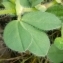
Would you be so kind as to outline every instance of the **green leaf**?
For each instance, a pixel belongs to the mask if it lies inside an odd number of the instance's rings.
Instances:
[[[59,63],[63,61],[63,50],[60,50],[53,45],[50,47],[50,49],[48,53],[48,57],[51,61],[51,62],[55,63]]]
[[[10,3],[15,4],[15,1],[17,0],[3,0],[3,2],[12,2]]]
[[[63,6],[61,4],[57,4],[55,5],[54,5],[46,10],[46,12],[49,12],[54,14],[59,17],[62,21],[63,23]]]
[[[20,52],[24,52],[24,51],[28,50],[34,54],[38,56],[43,56],[47,55],[50,45],[50,42],[48,37],[46,33],[42,31],[40,31],[36,29],[30,25],[27,24],[21,21],[22,22],[18,21],[13,21],[9,23],[6,27],[4,31],[4,33],[3,37],[6,45],[13,50]],[[47,40],[44,40],[45,39]]]
[[[4,40],[6,45],[13,50],[17,51],[22,52],[27,50],[29,45],[31,41],[31,36],[27,30],[23,27],[19,21],[13,21],[9,23],[6,27],[4,31],[4,35],[2,36],[4,36]]]
[[[14,5],[16,0],[8,0],[11,2],[12,2]]]
[[[58,49],[63,50],[63,38],[61,37],[57,37],[54,42],[54,44]]]
[[[12,3],[8,1],[5,1],[1,4],[3,4],[6,10],[9,10],[9,15],[11,10],[12,11],[11,15],[12,13],[13,15],[13,11],[15,15],[16,13],[15,5]]]
[[[25,7],[30,7],[30,4],[28,0],[19,0],[21,5]]]
[[[43,57],[47,55],[50,45],[50,42],[48,37],[46,33],[42,31],[38,30],[32,26],[27,24],[23,22],[23,24],[29,32],[30,33],[32,37],[32,41],[30,45],[28,50],[34,54],[38,56],[43,56]],[[45,41],[45,39],[46,39],[46,40]]]
[[[23,15],[25,16],[22,17],[22,21],[33,26],[42,30],[52,30],[58,28],[62,27],[61,26],[61,21],[57,18],[59,17],[57,17],[53,14],[45,12],[37,11],[35,12],[31,12]]]
[[[37,6],[35,5],[41,4],[41,2],[45,1],[43,0],[29,0],[29,2],[30,2],[32,7]]]
[[[6,10],[7,9],[15,9],[15,5],[8,1],[4,1],[3,4]]]

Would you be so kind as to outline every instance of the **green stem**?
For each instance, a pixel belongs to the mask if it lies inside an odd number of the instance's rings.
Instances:
[[[19,0],[16,0],[16,13],[18,17],[17,18],[18,21],[20,21],[22,16],[21,16],[23,13],[23,8],[20,3]]]
[[[36,11],[38,9],[32,8],[24,8],[24,12],[29,12]]]
[[[15,10],[14,9],[12,10],[8,9],[10,10],[5,9],[4,10],[0,10],[0,15],[7,14],[15,14]]]
[[[51,2],[43,4],[39,4],[35,6],[35,8],[41,11],[46,11],[46,9],[54,5],[55,4],[57,3],[54,1]]]

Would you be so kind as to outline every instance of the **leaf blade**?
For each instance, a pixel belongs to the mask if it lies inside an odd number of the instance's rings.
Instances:
[[[41,2],[45,1],[43,0],[29,0],[29,2],[30,2],[32,7],[37,6],[35,5],[41,4]]]
[[[31,35],[32,37],[32,42],[28,49],[29,51],[38,56],[43,56],[43,57],[47,55],[50,45],[50,42],[48,37],[46,33],[42,31],[40,31],[29,25],[25,23],[23,23],[23,24],[27,29]],[[45,39],[46,39],[46,40],[45,41]]]
[[[21,5],[25,7],[30,7],[30,4],[28,0],[19,0]]]
[[[22,21],[33,26],[42,30],[47,30],[45,31],[49,30],[52,30],[58,28],[62,27],[61,26],[61,22],[58,17],[57,17],[54,15],[50,13],[38,11],[34,12],[31,12],[26,14],[22,17]]]
[[[56,4],[52,6],[47,9],[46,12],[52,13],[59,17],[62,22],[63,22],[63,6],[60,4]]]
[[[6,27],[4,31],[4,35],[2,36],[4,36],[4,40],[6,45],[13,50],[21,52],[24,52],[27,48],[30,43],[31,39],[31,37],[27,30],[24,29],[18,21],[13,21],[9,23]],[[27,36],[27,37],[26,38],[26,36]]]
[[[54,44],[58,49],[63,50],[63,38],[61,37],[57,37],[54,42]]]
[[[55,44],[52,44],[49,51],[47,57],[48,55],[48,58],[52,61],[50,62],[59,63],[63,61],[63,50],[60,50],[53,45]]]

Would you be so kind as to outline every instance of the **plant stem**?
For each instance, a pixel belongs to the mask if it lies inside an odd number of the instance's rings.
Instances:
[[[29,12],[36,11],[38,9],[32,8],[24,8],[24,12]]]
[[[54,5],[55,4],[57,3],[54,1],[51,2],[43,4],[39,4],[35,6],[35,8],[41,11],[46,11],[47,9],[48,8]]]
[[[8,9],[10,10],[5,9],[4,10],[0,10],[0,15],[7,14],[15,14],[15,10],[14,9],[12,10]]]
[[[17,18],[18,22],[19,21],[21,20],[21,16],[23,13],[23,8],[20,3],[19,0],[16,0],[16,13],[18,17]]]

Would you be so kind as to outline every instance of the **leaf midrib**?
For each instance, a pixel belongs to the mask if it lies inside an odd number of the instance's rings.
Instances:
[[[36,45],[40,50],[44,55],[44,51],[42,51],[41,47],[37,44],[36,39],[33,37],[34,40]]]
[[[25,51],[24,45],[23,45],[20,34],[19,29],[18,23],[19,23],[18,21],[17,26],[17,30],[20,41],[24,51]]]

